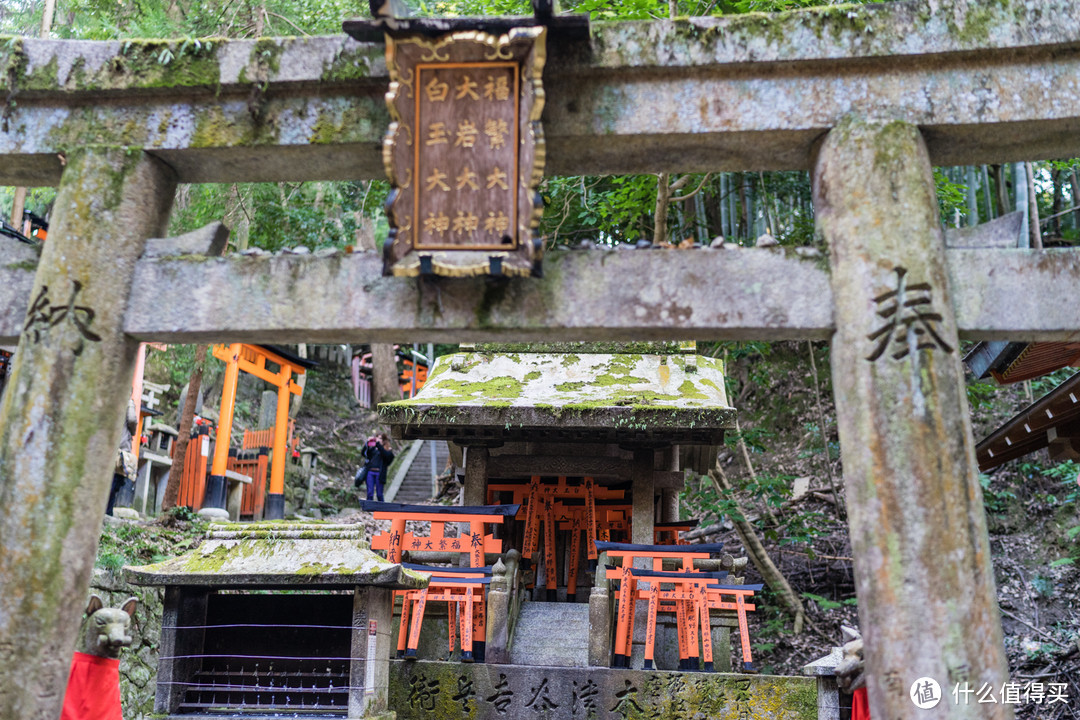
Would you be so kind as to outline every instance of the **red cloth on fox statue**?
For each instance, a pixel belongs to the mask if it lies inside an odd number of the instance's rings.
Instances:
[[[108,658],[76,652],[73,659],[60,720],[122,720],[121,700],[119,685],[119,659]]]
[[[852,698],[852,709],[851,720],[870,720],[870,714],[867,693],[867,689],[864,687],[854,691]]]

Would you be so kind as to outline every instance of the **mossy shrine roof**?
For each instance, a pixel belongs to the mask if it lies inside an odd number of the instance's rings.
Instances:
[[[398,436],[408,439],[434,437],[464,442],[502,441],[507,440],[648,443],[660,442],[718,444],[725,430],[734,426],[735,412],[726,399],[722,361],[684,352],[669,353],[665,347],[614,345],[609,352],[595,352],[595,346],[577,351],[562,343],[552,352],[534,352],[534,346],[480,346],[479,352],[462,352],[438,358],[422,390],[414,398],[379,405],[379,413]],[[653,352],[618,352],[640,348]]]
[[[184,555],[151,565],[124,568],[126,579],[136,585],[195,586],[261,589],[303,587],[342,588],[360,585],[402,589],[418,589],[428,586],[426,576],[388,562],[371,551],[363,539],[363,526],[348,525],[278,523],[211,526],[207,539],[197,548]]]

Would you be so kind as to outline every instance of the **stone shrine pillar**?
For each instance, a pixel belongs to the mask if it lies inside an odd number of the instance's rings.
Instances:
[[[656,450],[649,448],[635,448],[633,452],[633,463],[631,468],[632,496],[631,543],[649,545],[654,544],[654,515],[656,504],[654,471],[656,460]],[[635,610],[634,632],[630,649],[630,667],[639,668],[643,667],[644,655],[645,631],[647,625],[648,611],[646,603],[637,603]],[[651,563],[645,558],[638,558],[633,561],[633,567],[651,569]]]
[[[354,593],[353,622],[351,649],[352,658],[348,710],[348,718],[394,717],[388,710],[389,684],[389,665],[392,649],[391,639],[393,612],[393,589],[374,586],[356,586]]]
[[[829,245],[837,330],[832,342],[832,365],[861,628],[864,639],[871,715],[876,718],[1013,718],[1009,704],[952,703],[952,685],[967,682],[976,689],[986,682],[998,690],[1008,678],[982,498],[979,486],[933,176],[924,142],[916,126],[900,122],[874,122],[848,117],[825,137],[814,163],[813,193],[818,223]]]
[[[631,470],[632,496],[631,542],[637,544],[654,544],[654,528],[655,488],[654,479],[655,451],[650,448],[633,449],[633,462]]]
[[[55,720],[60,714],[72,655],[92,570],[116,457],[125,405],[129,397],[138,341],[124,335],[123,327],[135,266],[148,237],[162,237],[175,191],[176,176],[167,165],[135,148],[75,148],[68,156],[57,195],[48,242],[44,245],[14,365],[0,411],[0,539],[0,575],[4,586],[0,603],[0,717],[33,720]]]
[[[465,473],[463,499],[463,506],[477,506],[486,504],[487,464],[490,452],[488,446],[476,445],[469,445],[465,455]]]

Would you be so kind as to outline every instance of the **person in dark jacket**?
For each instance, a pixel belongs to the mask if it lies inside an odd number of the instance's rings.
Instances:
[[[113,479],[107,503],[106,514],[113,515],[114,506],[118,495],[126,483],[132,481],[136,470],[134,456],[132,452],[133,442],[133,436],[137,428],[138,418],[138,413],[133,399],[129,399],[127,406],[120,444],[117,453]]]
[[[359,488],[362,480],[366,483],[366,499],[370,501],[376,498],[380,502],[384,500],[384,486],[386,473],[394,458],[394,454],[390,447],[390,441],[387,434],[383,433],[378,436],[373,436],[369,438],[361,453],[367,462],[358,471],[354,479],[354,486]]]

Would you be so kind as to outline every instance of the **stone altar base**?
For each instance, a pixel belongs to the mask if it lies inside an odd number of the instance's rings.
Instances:
[[[396,712],[398,720],[491,720],[518,717],[533,717],[551,720],[682,720],[696,716],[719,720],[814,720],[817,716],[817,694],[815,678],[682,672],[628,670],[604,668],[569,668],[450,663],[424,660],[411,661],[391,660],[389,709]]]

